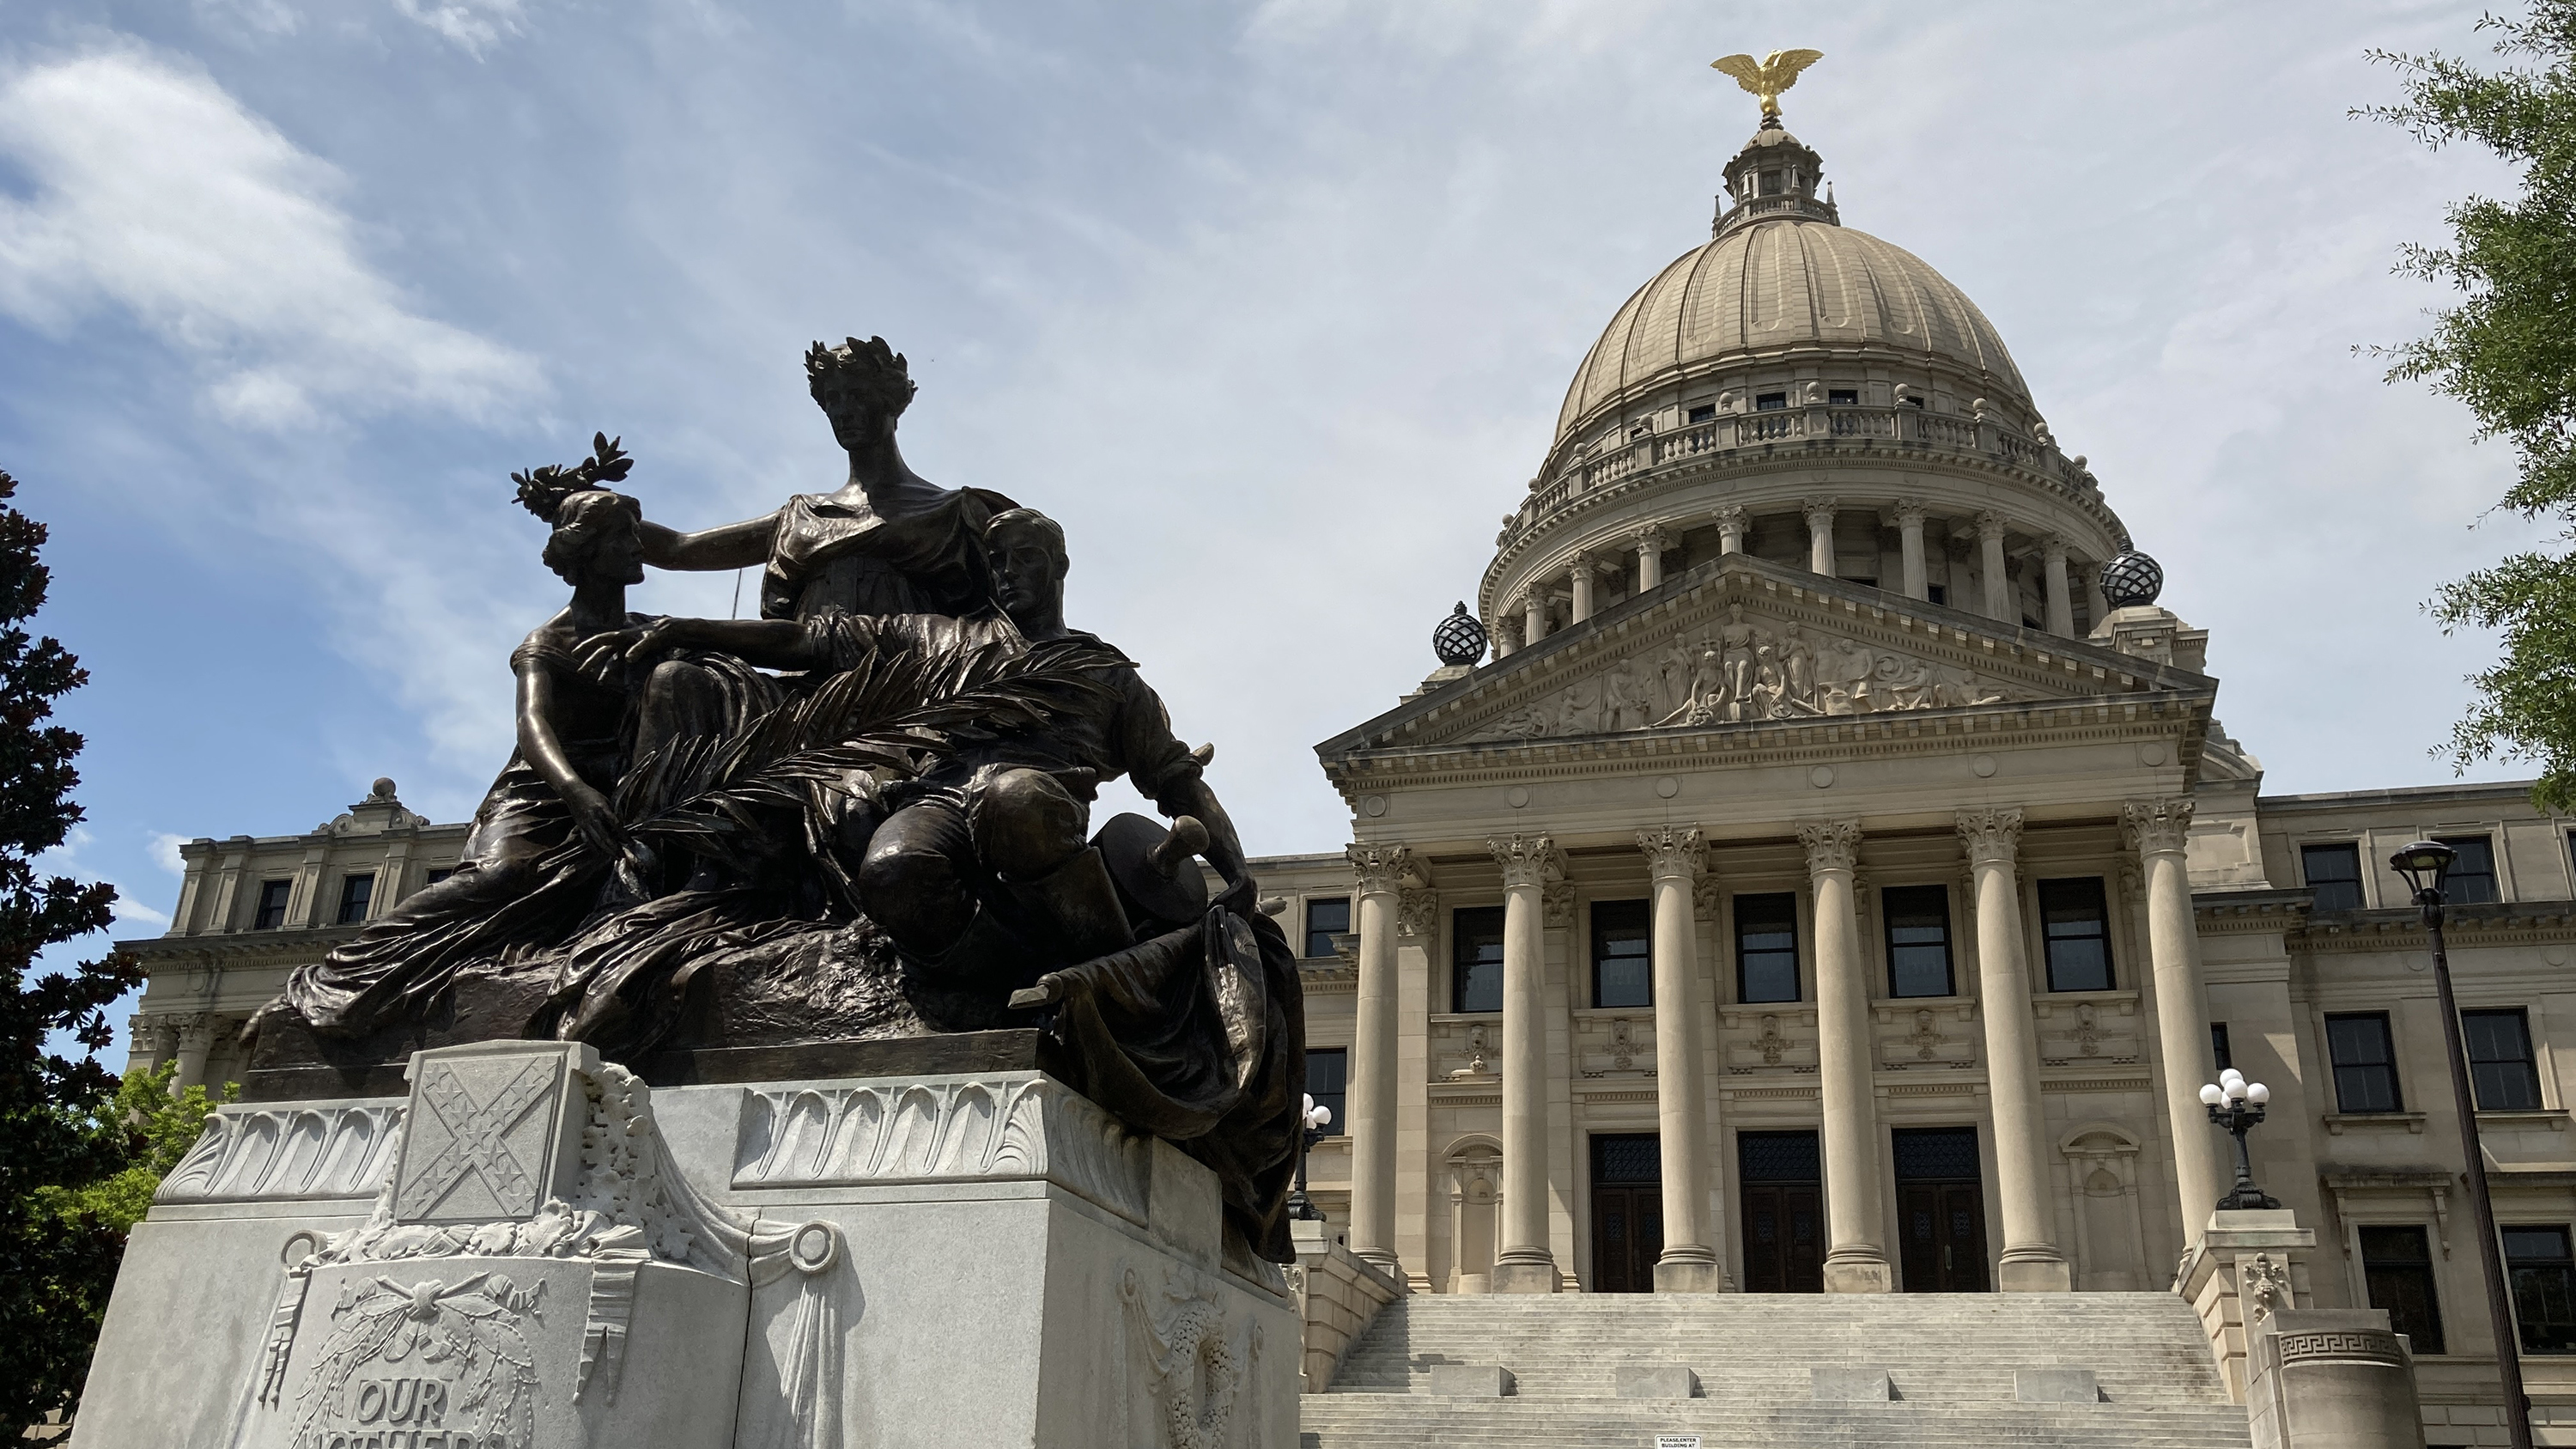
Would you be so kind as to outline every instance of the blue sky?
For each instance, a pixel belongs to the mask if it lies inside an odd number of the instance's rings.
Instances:
[[[1546,445],[1566,379],[1622,298],[1704,238],[1721,164],[1754,126],[1754,103],[1705,63],[1725,52],[1811,44],[1827,54],[1785,100],[1790,126],[1823,154],[1847,223],[1912,249],[1970,292],[2002,331],[2051,424],[2170,575],[2164,603],[2210,631],[2223,719],[2287,791],[2427,783],[2484,641],[2441,638],[2418,609],[2438,583],[2523,541],[2522,524],[2482,517],[2511,470],[2455,405],[2382,382],[2352,346],[2413,336],[2441,294],[2388,273],[2398,243],[2439,238],[2446,203],[2510,179],[2478,154],[2431,151],[2344,112],[2396,94],[2365,49],[2472,48],[2476,4],[1849,5],[1789,24],[1774,5],[1595,0],[726,4],[690,0],[171,0],[158,4],[17,2],[0,13],[0,462],[53,533],[50,628],[94,671],[63,714],[87,735],[84,832],[59,862],[127,893],[122,934],[157,933],[176,895],[175,840],[309,830],[388,774],[432,818],[462,819],[509,750],[507,650],[562,598],[506,473],[579,456],[594,428],[624,436],[650,516],[684,527],[748,517],[841,479],[840,457],[801,384],[807,341],[880,333],[909,355],[922,392],[904,427],[908,459],[931,479],[1000,489],[1065,521],[1073,542],[1068,614],[1142,660],[1185,737],[1219,744],[1213,779],[1257,853],[1332,849],[1348,836],[1310,745],[1389,705],[1433,666],[1427,631],[1473,583]],[[656,576],[638,608],[726,613],[734,578]]]

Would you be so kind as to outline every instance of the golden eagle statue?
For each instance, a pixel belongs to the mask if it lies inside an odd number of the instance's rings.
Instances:
[[[1811,49],[1774,50],[1758,62],[1748,54],[1731,55],[1712,62],[1712,67],[1733,77],[1743,90],[1759,97],[1764,125],[1776,125],[1780,114],[1778,96],[1793,86],[1800,73],[1822,57],[1822,52]]]

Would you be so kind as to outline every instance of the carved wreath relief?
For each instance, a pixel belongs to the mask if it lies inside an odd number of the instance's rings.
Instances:
[[[1126,1269],[1120,1290],[1132,1341],[1140,1348],[1149,1389],[1161,1412],[1161,1443],[1172,1449],[1223,1449],[1234,1442],[1230,1434],[1236,1401],[1247,1379],[1258,1385],[1263,1336],[1259,1323],[1251,1323],[1239,1353],[1220,1301],[1175,1279],[1150,1295],[1136,1269]],[[1256,1441],[1259,1415],[1256,1407],[1253,1420]]]
[[[292,1449],[530,1449],[534,1438],[537,1377],[523,1322],[538,1318],[544,1283],[520,1291],[504,1273],[476,1273],[450,1284],[433,1278],[403,1284],[390,1277],[345,1280],[331,1316],[333,1327],[297,1403]]]
[[[1912,658],[1789,624],[1776,631],[1746,621],[1740,604],[1713,636],[1697,640],[1675,639],[1659,653],[1625,659],[1595,677],[1576,680],[1552,698],[1504,716],[1479,735],[1482,739],[1520,739],[1981,705],[2022,697],[2022,693],[1966,669]]]

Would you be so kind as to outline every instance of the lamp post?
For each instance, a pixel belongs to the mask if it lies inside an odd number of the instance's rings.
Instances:
[[[1293,1219],[1315,1221],[1323,1220],[1325,1215],[1313,1205],[1307,1189],[1307,1154],[1319,1140],[1332,1119],[1331,1108],[1319,1106],[1310,1094],[1303,1096],[1303,1109],[1300,1120],[1299,1151],[1295,1186],[1289,1202],[1289,1214]]]
[[[2220,1210],[2277,1210],[2281,1203],[2259,1190],[2252,1177],[2246,1137],[2250,1128],[2266,1119],[2269,1090],[2265,1083],[2249,1082],[2232,1067],[2223,1072],[2218,1083],[2205,1085],[2199,1093],[2212,1123],[2229,1131],[2234,1138],[2236,1173],[2233,1190],[2215,1205]]]
[[[2514,1449],[2532,1449],[2528,1402],[2520,1363],[2518,1335],[2500,1252],[2499,1235],[2493,1212],[2458,1010],[2455,1002],[2443,937],[2444,880],[2457,852],[2436,841],[2416,841],[2392,854],[2389,865],[2407,880],[2428,932],[2456,1114],[2459,1121],[2466,1164],[2466,1182],[2477,1225],[2492,1332],[2495,1338],[2506,1406],[2506,1423]]]

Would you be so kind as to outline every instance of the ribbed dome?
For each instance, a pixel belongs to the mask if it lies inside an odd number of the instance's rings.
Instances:
[[[1684,371],[1695,371],[1732,353],[1770,353],[1806,345],[1875,344],[1925,355],[1992,378],[2000,392],[2027,405],[2028,391],[1995,329],[1967,296],[1919,258],[1879,238],[1822,220],[1781,215],[1727,228],[1711,242],[1678,258],[1626,302],[1593,348],[1573,380],[1561,411],[1557,441],[1612,398]]]

